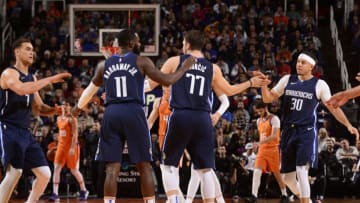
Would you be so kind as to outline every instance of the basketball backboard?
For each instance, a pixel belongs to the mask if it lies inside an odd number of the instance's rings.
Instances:
[[[69,7],[70,31],[70,55],[75,56],[102,56],[99,49],[104,46],[109,46],[114,39],[115,35],[123,29],[129,28],[137,32],[140,38],[141,45],[141,55],[146,56],[157,56],[159,52],[160,15],[160,6],[157,4],[91,4],[87,5],[81,4],[71,4]]]

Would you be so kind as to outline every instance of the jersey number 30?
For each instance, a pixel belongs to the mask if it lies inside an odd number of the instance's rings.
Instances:
[[[127,97],[127,93],[126,78],[125,76],[120,76],[122,77],[114,77],[116,84],[116,97]]]
[[[303,99],[291,98],[292,103],[291,104],[291,108],[289,109],[299,111],[302,109]]]
[[[190,90],[190,94],[194,94],[195,84],[195,83],[199,83],[200,81],[199,96],[203,96],[204,92],[204,89],[205,77],[200,75],[195,75],[190,73],[186,73],[186,77],[191,79]],[[199,81],[199,82],[196,81],[200,80]]]

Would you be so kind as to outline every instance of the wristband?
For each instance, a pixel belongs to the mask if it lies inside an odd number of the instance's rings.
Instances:
[[[250,84],[250,87],[252,87],[252,83],[251,79],[248,80]]]

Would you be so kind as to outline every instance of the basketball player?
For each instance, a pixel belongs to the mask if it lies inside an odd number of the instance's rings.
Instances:
[[[170,105],[173,110],[171,114],[163,148],[163,161],[162,168],[164,189],[170,203],[176,203],[180,196],[179,192],[178,165],[181,156],[186,148],[191,155],[194,168],[198,171],[201,182],[201,189],[204,202],[215,202],[215,182],[211,171],[214,167],[214,139],[212,123],[210,116],[212,104],[212,89],[222,91],[227,95],[231,95],[239,93],[252,86],[260,86],[268,83],[264,75],[259,75],[243,83],[234,85],[230,85],[224,78],[219,67],[205,59],[201,51],[204,44],[205,39],[202,32],[195,30],[187,31],[183,42],[183,53],[186,55],[172,57],[168,59],[162,67],[162,71],[166,73],[173,73],[188,57],[196,57],[197,61],[184,76],[171,87],[171,94]]]
[[[283,125],[280,145],[281,153],[281,171],[284,175],[284,182],[290,189],[294,188],[297,179],[300,185],[300,202],[307,203],[310,201],[310,187],[308,177],[308,171],[309,167],[316,167],[317,163],[317,145],[316,110],[320,99],[338,121],[347,127],[348,131],[352,134],[359,136],[358,131],[350,123],[340,108],[334,108],[326,103],[330,99],[331,95],[329,87],[326,82],[313,76],[312,71],[316,63],[314,57],[308,53],[301,53],[298,57],[296,65],[297,75],[287,75],[283,76],[274,88],[270,90],[264,85],[261,89],[264,103],[269,103],[277,99],[283,95],[282,109],[283,109],[282,121]]]
[[[352,99],[356,97],[360,96],[360,86],[359,86],[343,91],[339,92],[333,95],[327,103],[335,108],[336,108],[343,105],[348,102],[348,100]],[[360,81],[360,73],[358,73],[356,77],[357,80]]]
[[[6,175],[0,185],[0,203],[8,203],[12,193],[22,173],[23,169],[31,169],[36,178],[32,185],[32,189],[26,203],[34,203],[40,198],[46,187],[51,176],[51,173],[43,151],[32,135],[30,129],[29,131],[32,110],[41,115],[52,115],[61,111],[57,108],[44,104],[38,92],[40,89],[51,83],[63,82],[65,78],[71,77],[70,73],[63,73],[37,80],[29,71],[29,67],[34,62],[33,47],[29,39],[20,38],[13,43],[13,51],[16,60],[15,65],[7,68],[2,72],[0,82],[0,106],[1,110],[0,119],[0,149],[1,161],[6,171]]]
[[[156,99],[154,102],[153,109],[149,116],[148,121],[149,129],[151,129],[155,121],[159,116],[159,127],[158,131],[159,139],[159,145],[161,150],[163,145],[167,125],[170,114],[171,113],[169,101],[170,97],[170,87],[163,86],[163,95],[160,100]],[[200,179],[197,171],[193,168],[192,164],[191,171],[191,177],[189,181],[186,199],[185,203],[191,203],[193,200],[198,189],[200,183]],[[217,93],[218,98],[221,103],[217,111],[213,114],[211,114],[211,118],[213,126],[215,126],[221,116],[226,110],[230,106],[228,98],[225,94]],[[213,169],[211,171],[215,182],[216,198],[218,203],[224,203],[225,201],[223,197],[220,184],[215,173]],[[152,83],[151,79],[148,84]],[[150,89],[144,90],[149,91]],[[180,198],[182,199],[182,194]]]
[[[194,199],[200,183],[201,182],[199,172],[194,168],[194,164],[192,164],[191,167],[191,174],[187,190],[185,203],[192,203]],[[215,126],[219,120],[221,116],[226,110],[229,106],[229,101],[226,95],[222,95],[218,97],[221,103],[218,109],[215,113],[211,114],[211,117],[212,125]],[[220,183],[214,170],[215,169],[211,169],[211,174],[214,182],[215,192],[215,199],[217,203],[225,203],[225,201],[222,192]]]
[[[65,103],[62,107],[62,115],[57,117],[57,124],[59,131],[58,136],[58,140],[57,149],[55,155],[54,165],[53,184],[53,192],[49,199],[51,201],[60,201],[58,194],[58,190],[60,182],[60,177],[61,171],[65,164],[80,185],[80,193],[79,200],[83,201],[87,200],[88,192],[86,188],[82,174],[79,170],[79,166],[80,148],[78,141],[78,122],[76,118],[72,116],[71,111],[71,107],[69,103]]]
[[[75,114],[79,113],[79,109],[83,109],[103,83],[105,87],[106,96],[104,117],[102,121],[101,134],[98,151],[96,158],[98,160],[104,161],[106,165],[106,176],[104,186],[104,203],[114,203],[116,198],[117,186],[117,178],[119,173],[122,156],[123,140],[127,139],[129,154],[131,161],[135,163],[140,174],[141,189],[145,203],[155,203],[154,185],[151,166],[151,147],[150,134],[147,125],[145,115],[143,108],[144,102],[144,81],[145,75],[165,86],[171,85],[179,79],[190,67],[196,61],[194,57],[190,58],[183,63],[182,67],[172,74],[165,74],[156,69],[152,61],[146,57],[138,56],[140,44],[137,34],[130,30],[124,29],[117,36],[120,49],[120,54],[111,56],[104,62],[99,64],[94,77],[91,82],[80,97],[77,107],[73,112]]]
[[[158,117],[159,119],[159,127],[158,132],[159,146],[161,150],[163,145],[163,144],[167,125],[170,114],[171,113],[169,101],[170,97],[170,87],[166,86],[162,86],[163,96],[159,99],[160,98],[155,99],[154,103],[153,104],[153,108],[147,120],[148,125],[150,130]],[[145,93],[146,92],[150,91],[150,89],[145,89]]]
[[[260,184],[262,172],[266,170],[271,172],[275,177],[279,185],[282,194],[280,203],[284,203],[288,202],[286,187],[284,183],[280,174],[280,153],[279,149],[280,133],[280,119],[275,115],[269,112],[266,104],[261,101],[256,104],[255,109],[259,117],[256,122],[258,130],[260,136],[258,152],[256,157],[253,175],[252,188],[252,197],[244,199],[247,203],[255,203],[258,196],[258,191]]]

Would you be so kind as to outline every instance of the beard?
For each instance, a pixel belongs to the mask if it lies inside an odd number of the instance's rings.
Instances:
[[[137,45],[133,47],[133,53],[137,54],[138,56],[140,53],[140,46]]]

